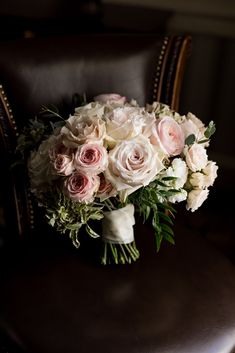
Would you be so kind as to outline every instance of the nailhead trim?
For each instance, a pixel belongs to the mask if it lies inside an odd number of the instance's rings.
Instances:
[[[0,85],[0,92],[6,105],[9,117],[12,124],[12,126],[15,132],[16,137],[20,136],[17,128],[16,122],[12,113],[12,109],[11,108],[7,97],[2,85]],[[33,207],[31,194],[30,191],[28,191],[27,196],[27,203],[29,210],[29,216],[30,228],[33,229],[35,224],[34,221],[34,211]]]
[[[169,42],[169,38],[167,37],[165,37],[163,41],[162,48],[161,46],[161,51],[158,59],[158,63],[157,65],[156,72],[154,80],[153,89],[153,100],[154,102],[157,98],[157,94],[159,82],[160,74],[162,66],[163,59],[164,57],[168,42]]]
[[[30,220],[30,228],[33,230],[35,228],[34,219],[34,211],[32,203],[31,194],[29,191],[27,196],[28,200],[28,204],[29,210],[30,216],[29,214]]]
[[[10,105],[7,97],[2,85],[0,85],[0,92],[2,96],[8,110],[10,119],[12,124],[13,128],[15,131],[16,136],[20,136],[19,135],[16,124],[15,120],[12,113],[12,108],[11,110]]]

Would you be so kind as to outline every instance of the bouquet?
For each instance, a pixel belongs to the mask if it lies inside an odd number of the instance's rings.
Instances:
[[[217,166],[214,161],[208,160],[207,150],[212,134],[216,131],[213,121],[207,126],[193,114],[181,115],[160,102],[154,102],[143,107],[134,100],[128,102],[126,98],[117,94],[101,94],[88,103],[83,101],[66,120],[55,110],[44,107],[43,113],[30,122],[30,127],[25,127],[19,138],[17,149],[27,157],[27,161],[30,189],[40,207],[44,208],[46,218],[50,226],[54,227],[59,233],[67,234],[78,249],[80,242],[80,232],[83,227],[88,236],[101,238],[102,249],[100,254],[102,264],[114,263],[119,264],[131,263],[140,257],[135,241],[133,227],[137,213],[142,217],[143,222],[150,221],[154,230],[156,249],[158,251],[163,240],[174,243],[174,234],[172,229],[176,203],[185,202],[187,210],[195,211],[205,201],[217,175]],[[102,231],[98,233],[96,225],[99,220],[102,225]],[[45,120],[45,115],[50,118]]]

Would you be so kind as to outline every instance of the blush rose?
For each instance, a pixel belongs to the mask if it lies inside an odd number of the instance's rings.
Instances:
[[[158,147],[168,156],[174,156],[179,155],[182,151],[184,147],[184,134],[180,126],[172,117],[168,116],[163,116],[158,119],[157,118],[155,122],[152,126],[152,129],[150,138],[150,142]]]
[[[74,167],[79,171],[81,171],[85,173],[94,174],[98,174],[102,172],[106,169],[108,162],[108,157],[107,150],[102,146],[98,144],[87,143],[80,146],[77,150],[75,154],[74,161]]]
[[[164,167],[156,151],[147,138],[140,136],[134,139],[123,141],[117,144],[114,149],[109,152],[109,167],[105,172],[105,176],[116,188],[119,193],[120,198],[123,202],[128,195],[132,193],[140,187],[148,185]]]
[[[66,179],[64,183],[64,187],[65,193],[71,200],[83,203],[90,203],[94,200],[94,196],[97,191],[99,187],[100,180],[98,176],[92,175],[88,175],[76,172]]]
[[[208,158],[206,150],[201,144],[198,144],[194,143],[193,145],[189,146],[185,146],[184,151],[185,158],[187,165],[192,172],[196,172],[201,170],[206,167],[208,160]]]
[[[73,155],[70,155],[58,154],[55,158],[53,162],[53,165],[54,169],[57,174],[66,176],[71,175],[74,170],[73,161]]]

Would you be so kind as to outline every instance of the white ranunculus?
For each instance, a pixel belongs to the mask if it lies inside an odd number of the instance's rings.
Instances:
[[[105,176],[112,184],[118,192],[121,200],[124,201],[128,195],[132,193],[140,187],[148,185],[164,167],[158,156],[157,152],[146,137],[140,136],[131,140],[126,140],[119,143],[109,153],[109,165],[105,172]]]
[[[105,122],[101,118],[97,116],[92,117],[87,115],[82,116],[80,115],[70,117],[66,122],[66,125],[61,129],[61,133],[63,144],[67,147],[71,148],[75,148],[82,144],[91,142],[94,143],[98,143],[103,144],[103,140],[105,136],[106,132]]]
[[[208,196],[209,190],[207,189],[195,189],[191,191],[188,194],[186,209],[189,210],[191,209],[192,213],[193,212],[199,208],[207,198]]]
[[[169,197],[168,200],[169,202],[174,203],[178,203],[186,200],[187,198],[187,191],[183,189],[181,189],[180,192],[176,193],[176,194]]]
[[[217,176],[217,173],[218,167],[214,161],[209,161],[205,168],[202,170],[205,176],[205,180],[206,184],[208,187],[213,185],[215,180]]]
[[[189,181],[192,186],[196,188],[205,189],[203,188],[207,187],[207,184],[205,179],[205,175],[203,173],[199,172],[195,172],[190,175]]]
[[[195,172],[200,171],[204,168],[206,167],[208,159],[207,153],[205,148],[200,144],[194,143],[193,145],[189,146],[185,146],[184,151],[185,158],[187,165],[191,171]]]
[[[173,181],[171,181],[171,186],[176,189],[179,189],[183,187],[187,180],[188,173],[188,169],[186,163],[180,158],[174,158],[171,165],[165,172],[165,175],[163,176],[172,177],[177,177],[177,179]]]
[[[193,187],[202,189],[207,188],[213,185],[215,180],[217,176],[217,173],[218,167],[215,162],[211,161],[209,161],[206,167],[200,172],[192,173],[189,179],[189,181]]]

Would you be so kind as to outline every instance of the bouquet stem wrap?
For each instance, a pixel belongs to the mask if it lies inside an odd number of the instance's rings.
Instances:
[[[133,227],[135,223],[134,212],[134,207],[132,204],[128,204],[128,205],[122,208],[116,210],[110,211],[104,213],[104,217],[102,221],[102,233],[103,247],[102,264],[112,263],[119,264],[131,263],[139,258],[139,252],[136,247],[134,237],[134,231]]]

